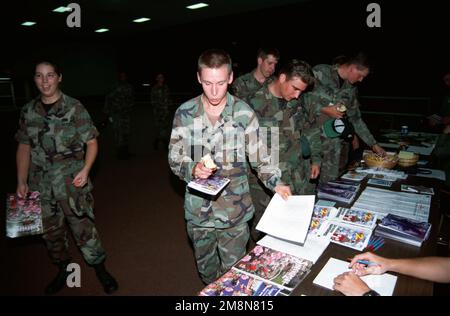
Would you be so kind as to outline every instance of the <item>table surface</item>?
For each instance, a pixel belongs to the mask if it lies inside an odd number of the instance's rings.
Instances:
[[[437,238],[440,220],[439,199],[439,190],[435,190],[435,195],[432,197],[429,220],[432,226],[429,238],[419,247],[384,238],[385,244],[375,253],[382,256],[392,258],[401,258],[429,256],[436,255],[437,247]],[[310,272],[306,277],[293,292],[292,295],[325,296],[343,295],[341,293],[313,284],[315,278],[330,258],[334,258],[344,260],[361,252],[350,248],[331,243],[330,244],[320,258],[313,266]],[[398,274],[392,272],[388,272],[398,277],[393,296],[429,296],[433,295],[433,282],[423,280]],[[406,183],[416,185],[420,184],[429,187],[436,188],[440,186],[439,180],[424,178],[420,178],[413,176],[409,176],[408,179],[397,181],[389,189],[395,191],[400,191],[400,185]],[[360,192],[364,190],[367,180],[362,180]],[[337,203],[336,206],[343,206],[350,207],[348,205]],[[374,186],[380,188],[384,187]]]

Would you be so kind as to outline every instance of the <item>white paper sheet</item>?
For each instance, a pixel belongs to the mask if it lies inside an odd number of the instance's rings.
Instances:
[[[348,268],[349,262],[343,261],[331,257],[314,280],[313,283],[327,288],[332,290],[334,283],[334,278],[343,273],[352,270]],[[360,278],[373,290],[377,292],[382,296],[392,296],[394,291],[397,280],[396,276],[389,274],[385,273],[381,275],[367,275]]]
[[[315,195],[304,195],[290,196],[286,202],[279,194],[275,194],[271,200],[256,228],[258,230],[279,238],[303,244],[306,238],[310,224],[315,200]]]
[[[257,244],[282,252],[301,258],[309,260],[315,263],[319,258],[328,246],[331,241],[327,238],[321,237],[317,237],[308,235],[304,244],[302,245],[286,241],[267,235],[263,238],[257,242]]]

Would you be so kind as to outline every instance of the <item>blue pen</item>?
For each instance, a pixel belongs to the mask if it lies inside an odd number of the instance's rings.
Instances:
[[[377,263],[368,261],[369,260],[358,260],[357,263],[363,264],[369,266],[373,265],[377,265]]]
[[[358,263],[369,266],[373,265],[377,265],[377,263],[373,262],[368,261],[370,260],[357,260],[357,264]],[[353,259],[351,258],[347,258],[347,260],[351,261]]]

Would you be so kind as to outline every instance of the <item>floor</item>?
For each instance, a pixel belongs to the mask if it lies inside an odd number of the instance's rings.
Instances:
[[[153,124],[149,108],[141,107],[136,109],[133,118],[133,134],[131,149],[135,155],[128,161],[116,160],[112,138],[112,131],[107,127],[99,138],[100,149],[98,159],[91,173],[94,185],[96,224],[107,253],[106,266],[117,279],[120,287],[116,295],[196,295],[204,286],[197,274],[192,250],[185,229],[183,205],[183,184],[171,172],[168,166],[166,153],[162,149],[155,151],[152,146]],[[0,294],[13,295],[42,295],[45,285],[53,278],[57,270],[49,261],[45,246],[39,237],[25,237],[14,239],[1,238],[2,257],[0,261],[1,269]],[[93,269],[85,264],[72,239],[70,249],[76,263],[81,266],[81,288],[65,288],[59,295],[105,295],[95,276]],[[7,160],[8,170],[5,175],[1,193],[15,191],[15,173],[14,156],[10,155]],[[15,151],[15,143],[9,137],[6,141],[9,145],[10,151]],[[10,123],[9,136],[14,134],[15,123]]]
[[[106,265],[119,282],[119,289],[114,295],[137,296],[185,296],[196,295],[204,286],[197,274],[192,250],[185,229],[183,205],[184,184],[170,172],[167,162],[167,155],[164,149],[153,150],[153,140],[155,132],[150,108],[142,106],[136,109],[133,116],[133,135],[131,143],[131,151],[136,155],[127,161],[116,160],[110,127],[101,130],[99,155],[91,174],[95,186],[94,193],[95,200],[96,224],[108,255]],[[0,238],[0,295],[42,295],[46,285],[56,274],[56,267],[51,264],[47,255],[45,246],[39,237],[25,237],[14,239]],[[2,113],[0,120],[2,124],[3,166],[0,188],[1,197],[15,190],[15,152],[16,144],[13,138],[17,122],[17,113]],[[57,295],[66,296],[105,295],[92,269],[85,264],[72,239],[70,247],[74,261],[81,266],[81,288],[66,288]],[[450,289],[448,285],[435,285],[435,295],[450,295]],[[443,220],[442,230],[444,238],[448,241],[450,232],[450,219]],[[448,242],[438,245],[438,255],[449,255]],[[94,120],[99,114],[94,107],[92,114]],[[0,221],[4,222],[4,212],[0,209]],[[0,235],[5,236],[4,227],[0,227]]]

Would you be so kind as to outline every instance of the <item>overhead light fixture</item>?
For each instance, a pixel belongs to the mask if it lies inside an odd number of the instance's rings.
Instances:
[[[191,5],[186,7],[186,8],[191,9],[198,9],[209,6],[209,4],[203,3],[198,3]]]
[[[32,26],[36,24],[36,22],[28,21],[24,22],[20,25],[25,26]]]
[[[96,30],[95,31],[95,32],[100,33],[106,32],[110,30],[106,28],[101,28]]]
[[[51,11],[54,11],[52,12],[62,13],[71,11],[73,10],[69,7],[61,6],[57,8]]]
[[[143,83],[142,86],[150,86],[150,84],[148,83]]]
[[[8,77],[0,77],[0,81],[8,81],[12,79]]]
[[[133,22],[138,23],[142,23],[150,20],[150,18],[145,17],[141,17],[143,18],[140,18],[133,20]]]

